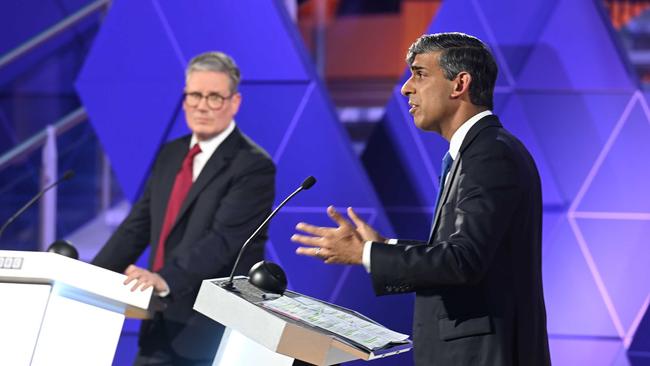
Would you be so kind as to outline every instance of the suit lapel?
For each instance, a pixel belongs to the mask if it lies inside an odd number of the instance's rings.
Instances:
[[[227,167],[237,151],[240,144],[241,135],[237,127],[222,143],[214,152],[202,170],[196,181],[192,185],[189,192],[180,209],[175,221],[173,229],[180,220],[187,212],[189,208],[203,190],[221,171]]]
[[[432,241],[439,219],[442,207],[447,200],[451,187],[455,179],[456,174],[461,164],[461,158],[456,158],[453,163],[448,174],[448,177],[444,185],[444,189],[440,197],[440,201],[437,203],[433,221],[429,238],[429,244]]]
[[[463,141],[459,150],[459,154],[454,161],[450,170],[448,178],[444,186],[444,189],[440,197],[440,201],[437,205],[434,213],[434,217],[429,238],[429,245],[433,242],[435,232],[436,232],[442,207],[446,202],[457,175],[457,173],[462,167],[462,152],[466,150],[468,146],[472,143],[482,130],[488,127],[502,127],[498,119],[495,115],[490,115],[485,117],[484,117],[469,130]]]

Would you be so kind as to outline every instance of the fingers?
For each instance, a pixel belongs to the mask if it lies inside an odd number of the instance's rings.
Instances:
[[[151,282],[144,282],[144,285],[142,286],[141,291],[144,291],[153,286],[153,283]]]
[[[347,213],[350,218],[356,227],[358,228],[358,227],[366,225],[366,222],[358,216],[351,206],[347,208]]]
[[[131,290],[132,292],[136,291],[139,286],[143,284],[143,280],[140,278],[139,277],[136,281],[136,282],[131,288]]]
[[[296,225],[296,229],[313,235],[322,237],[332,233],[332,232],[337,229],[334,228],[320,227],[301,222]]]
[[[128,276],[135,272],[137,272],[139,269],[140,268],[132,264],[127,267],[127,268],[124,272],[124,274]]]
[[[128,277],[124,280],[123,284],[129,286],[134,280],[135,282],[131,287],[131,292],[136,291],[139,287],[143,291],[154,285],[154,280],[152,277],[152,273],[148,271],[134,265],[129,265],[125,271],[125,275]]]
[[[340,226],[350,226],[350,223],[335,210],[334,206],[330,206],[327,208],[327,212],[331,219],[335,222]]]
[[[290,237],[292,241],[312,246],[318,246],[318,247],[322,246],[322,244],[319,237],[315,237],[297,234],[295,234]]]
[[[154,286],[154,281],[155,281],[152,274],[151,273],[147,273],[138,278],[137,279],[136,283],[131,287],[131,292],[136,291],[139,287],[141,291],[145,291],[149,288],[153,286]]]
[[[298,247],[296,250],[296,254],[307,256],[322,258],[326,258],[328,251],[326,248],[320,247]]]
[[[137,280],[140,276],[141,275],[137,272],[131,271],[128,275],[127,273],[127,277],[123,283],[124,285],[128,285],[130,283],[134,280]]]

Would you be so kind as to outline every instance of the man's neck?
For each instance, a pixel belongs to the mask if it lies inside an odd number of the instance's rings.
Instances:
[[[443,138],[449,142],[454,134],[462,124],[463,124],[467,121],[473,116],[481,112],[488,110],[488,108],[483,106],[478,106],[471,104],[461,106],[449,119],[450,122],[446,125],[441,126],[441,130],[440,132]]]

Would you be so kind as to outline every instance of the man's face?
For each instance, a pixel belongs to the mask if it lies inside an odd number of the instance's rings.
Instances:
[[[451,97],[454,87],[454,82],[445,78],[442,70],[439,65],[439,56],[440,52],[431,52],[416,55],[411,66],[411,76],[404,84],[401,89],[401,93],[408,97],[410,108],[409,113],[413,116],[415,125],[422,130],[441,133],[441,125],[447,121],[451,116],[455,102]]]
[[[200,101],[194,107],[189,95],[184,100],[183,107],[189,129],[196,135],[199,140],[207,140],[217,135],[225,129],[238,111],[242,96],[238,93],[231,94],[230,89],[230,82],[227,74],[221,72],[205,71],[194,71],[189,74],[186,82],[185,93],[192,94],[195,100],[201,95]],[[219,100],[219,96],[225,98],[222,103],[214,103]],[[213,108],[216,104],[217,108]]]

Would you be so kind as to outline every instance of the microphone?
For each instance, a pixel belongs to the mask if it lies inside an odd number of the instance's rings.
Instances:
[[[56,186],[62,182],[67,180],[71,178],[75,175],[74,171],[68,170],[56,181],[52,183],[43,189],[22,207],[13,215],[6,221],[0,229],[0,238],[6,228],[14,221],[25,211],[30,207],[46,192],[52,188]]]
[[[316,179],[312,176],[308,176],[297,189],[281,202],[261,224],[245,242],[239,252],[231,273],[227,282],[223,284],[223,287],[231,289],[233,288],[233,278],[239,262],[243,253],[247,247],[257,235],[285,204],[296,195],[303,190],[308,190],[316,183]],[[261,263],[266,261],[262,261],[253,266],[256,267]],[[286,276],[284,281],[285,281],[284,287],[286,288]],[[278,267],[277,265],[273,264]]]

